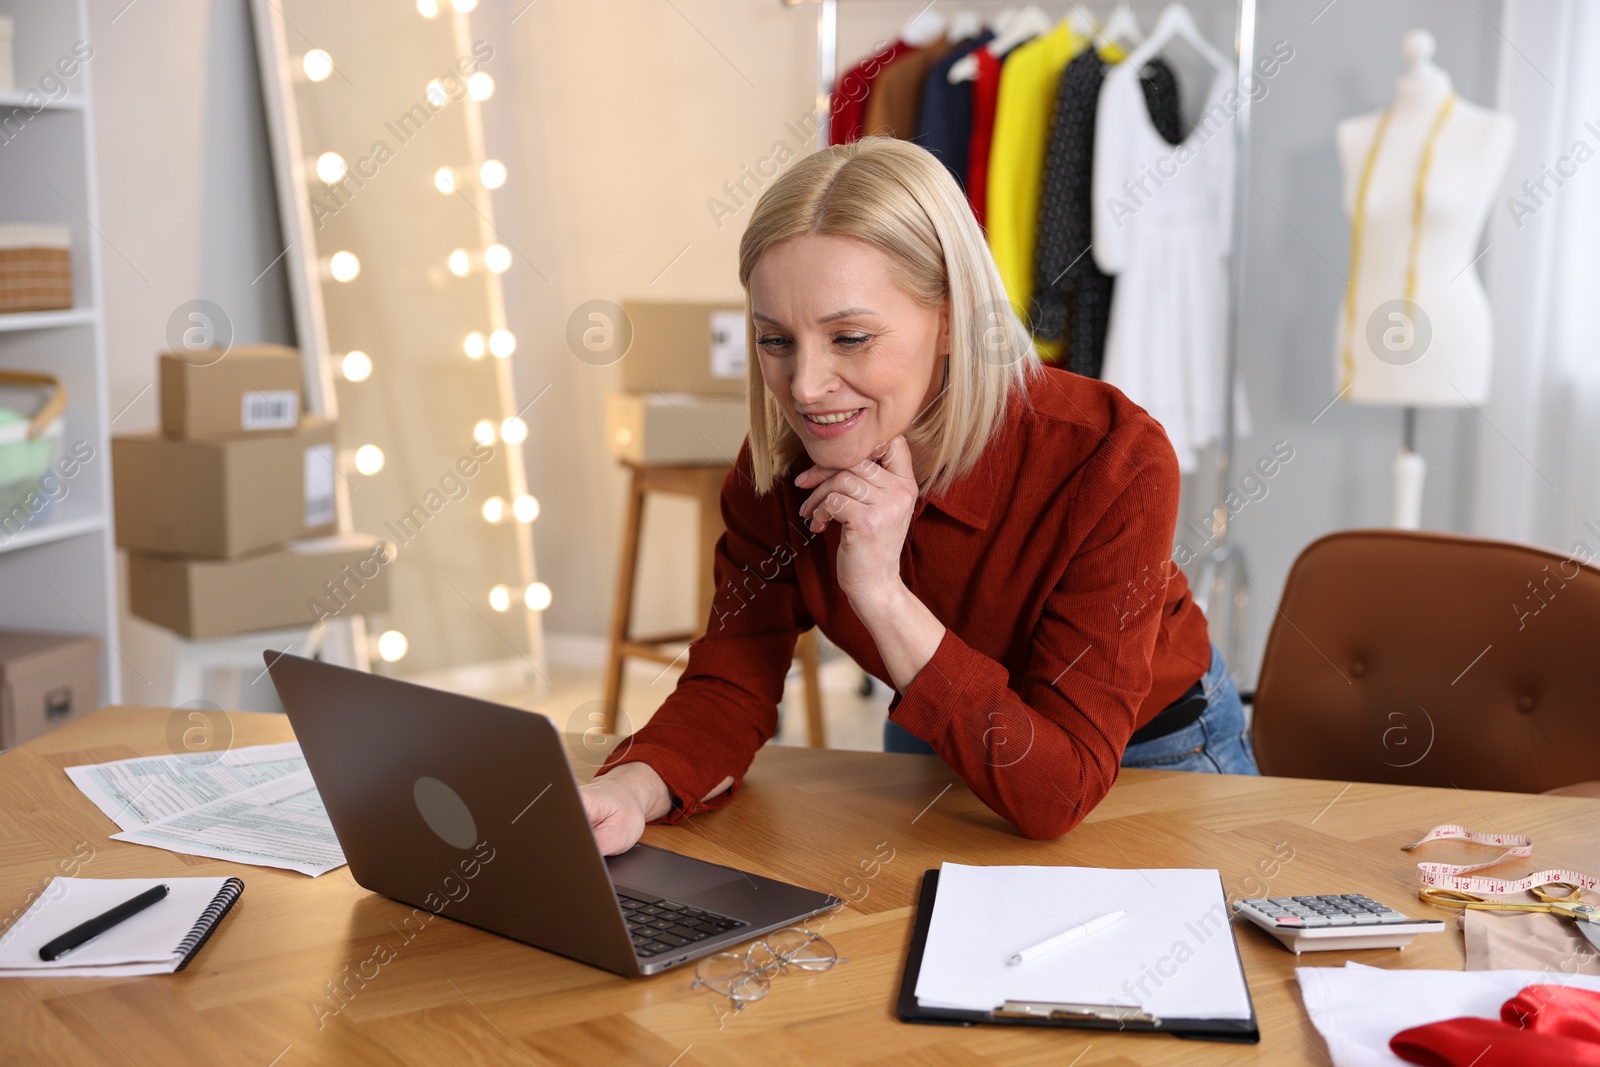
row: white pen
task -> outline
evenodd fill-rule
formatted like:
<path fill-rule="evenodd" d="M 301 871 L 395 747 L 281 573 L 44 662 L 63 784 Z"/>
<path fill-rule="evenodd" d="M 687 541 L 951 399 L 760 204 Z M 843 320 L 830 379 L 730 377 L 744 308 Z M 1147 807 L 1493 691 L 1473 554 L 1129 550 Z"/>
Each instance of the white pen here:
<path fill-rule="evenodd" d="M 1117 922 L 1127 914 L 1122 910 L 1118 910 L 1077 925 L 1036 944 L 1021 950 L 1009 957 L 1006 964 L 1013 966 L 1028 962 Z"/>

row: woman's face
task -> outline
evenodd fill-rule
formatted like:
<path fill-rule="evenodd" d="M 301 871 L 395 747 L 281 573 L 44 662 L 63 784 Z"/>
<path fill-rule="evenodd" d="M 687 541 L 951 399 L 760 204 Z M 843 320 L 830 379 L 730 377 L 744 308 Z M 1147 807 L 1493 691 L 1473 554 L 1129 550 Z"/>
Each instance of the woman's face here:
<path fill-rule="evenodd" d="M 771 246 L 752 270 L 749 284 L 759 364 L 765 382 L 815 465 L 843 470 L 865 459 L 880 444 L 907 431 L 939 394 L 943 382 L 945 354 L 949 351 L 948 314 L 922 306 L 893 282 L 887 255 L 866 241 L 809 233 Z"/>

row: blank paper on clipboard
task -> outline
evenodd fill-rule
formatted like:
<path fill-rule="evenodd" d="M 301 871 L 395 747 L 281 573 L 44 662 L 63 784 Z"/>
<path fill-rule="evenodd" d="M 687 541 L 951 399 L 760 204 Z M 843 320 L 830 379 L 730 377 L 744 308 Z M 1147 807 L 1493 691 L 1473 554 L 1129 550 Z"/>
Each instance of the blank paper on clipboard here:
<path fill-rule="evenodd" d="M 1141 1009 L 1162 1018 L 1249 1020 L 1252 1011 L 1219 874 L 1213 869 L 1161 869 L 1133 870 L 1048 866 L 974 866 L 946 863 L 940 867 L 938 891 L 915 991 L 920 1007 L 990 1011 L 1008 1000 L 1103 1005 Z M 1007 966 L 1007 956 L 1077 924 L 1118 909 L 1127 912 L 1121 921 L 1027 964 Z"/>

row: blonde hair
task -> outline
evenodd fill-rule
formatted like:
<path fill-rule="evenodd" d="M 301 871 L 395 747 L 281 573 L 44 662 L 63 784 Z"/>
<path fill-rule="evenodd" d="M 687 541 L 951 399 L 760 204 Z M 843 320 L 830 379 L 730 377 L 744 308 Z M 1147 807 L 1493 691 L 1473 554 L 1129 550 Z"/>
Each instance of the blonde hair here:
<path fill-rule="evenodd" d="M 748 352 L 747 402 L 754 483 L 761 496 L 805 449 L 761 375 L 749 289 L 750 275 L 763 255 L 780 242 L 809 233 L 848 237 L 868 242 L 887 255 L 896 285 L 925 307 L 949 310 L 950 347 L 947 382 L 938 397 L 905 434 L 915 453 L 925 458 L 927 469 L 918 473 L 922 495 L 942 493 L 972 468 L 1003 423 L 1013 388 L 1026 404 L 1026 382 L 1043 373 L 1043 364 L 1010 302 L 988 246 L 961 188 L 937 158 L 919 146 L 892 138 L 868 137 L 806 155 L 760 196 L 740 243 L 739 280 L 745 291 Z"/>

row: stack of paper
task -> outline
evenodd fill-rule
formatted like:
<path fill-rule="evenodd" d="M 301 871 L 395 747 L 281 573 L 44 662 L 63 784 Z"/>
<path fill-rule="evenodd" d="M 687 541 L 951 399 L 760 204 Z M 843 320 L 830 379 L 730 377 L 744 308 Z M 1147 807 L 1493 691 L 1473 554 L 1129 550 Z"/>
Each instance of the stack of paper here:
<path fill-rule="evenodd" d="M 991 1011 L 1008 1000 L 1137 1008 L 1163 1019 L 1249 1019 L 1253 1015 L 1218 871 L 1201 869 L 1132 870 L 1033 866 L 969 866 L 947 863 L 941 865 L 935 904 L 915 992 L 919 1006 Z M 1046 955 L 1015 967 L 1007 964 L 1009 956 L 1074 926 L 1118 909 L 1127 913 L 1120 921 Z"/>
<path fill-rule="evenodd" d="M 346 861 L 297 742 L 224 751 L 139 758 L 66 768 L 68 776 L 122 831 L 111 838 L 144 844 L 175 852 L 293 870 L 316 876 L 343 865 Z"/>

